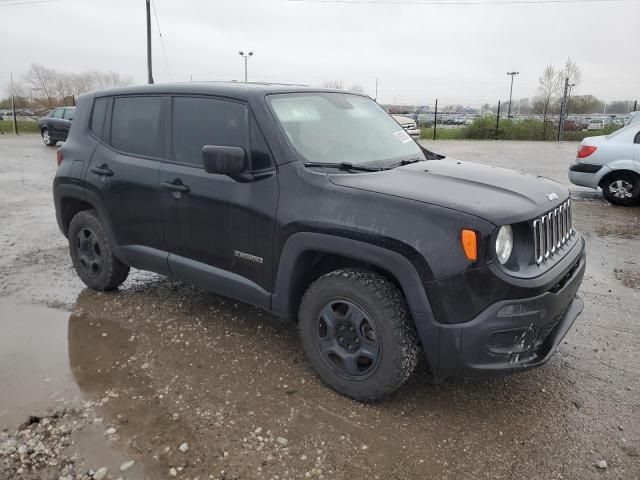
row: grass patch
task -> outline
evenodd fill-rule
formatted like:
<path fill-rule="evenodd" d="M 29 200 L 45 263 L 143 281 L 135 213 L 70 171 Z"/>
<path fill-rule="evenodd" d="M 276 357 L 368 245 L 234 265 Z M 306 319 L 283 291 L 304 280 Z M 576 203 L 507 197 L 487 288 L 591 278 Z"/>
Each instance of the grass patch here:
<path fill-rule="evenodd" d="M 461 133 L 462 128 L 436 128 L 436 140 L 456 140 L 464 138 Z M 420 137 L 421 139 L 432 140 L 433 138 L 433 128 L 422 128 Z"/>
<path fill-rule="evenodd" d="M 530 120 L 514 121 L 510 119 L 501 119 L 497 139 L 504 140 L 547 141 L 557 141 L 557 126 L 548 123 L 545 130 L 542 120 Z M 436 140 L 496 140 L 496 117 L 478 117 L 469 125 L 459 128 L 450 129 L 438 128 L 436 134 Z M 610 125 L 604 129 L 588 131 L 564 131 L 563 136 L 563 141 L 580 141 L 586 137 L 609 134 L 621 127 Z M 433 128 L 422 128 L 421 139 L 433 139 Z"/>
<path fill-rule="evenodd" d="M 18 129 L 18 133 L 39 133 L 39 131 L 37 122 L 31 121 L 17 121 Z M 5 133 L 13 134 L 13 120 L 0 120 L 0 133 Z"/>

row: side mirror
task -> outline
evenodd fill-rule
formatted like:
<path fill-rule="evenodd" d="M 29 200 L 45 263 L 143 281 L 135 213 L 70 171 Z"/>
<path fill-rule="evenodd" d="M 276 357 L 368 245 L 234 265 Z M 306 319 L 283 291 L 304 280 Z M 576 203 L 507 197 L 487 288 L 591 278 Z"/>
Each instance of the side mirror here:
<path fill-rule="evenodd" d="M 245 150 L 241 147 L 219 146 L 206 145 L 202 148 L 203 162 L 204 170 L 208 173 L 226 175 L 237 175 L 243 173 L 247 170 L 247 156 Z"/>

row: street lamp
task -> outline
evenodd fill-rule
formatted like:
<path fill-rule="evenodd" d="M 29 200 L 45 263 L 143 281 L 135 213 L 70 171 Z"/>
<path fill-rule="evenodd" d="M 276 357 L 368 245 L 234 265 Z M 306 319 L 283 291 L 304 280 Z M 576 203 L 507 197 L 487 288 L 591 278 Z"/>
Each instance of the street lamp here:
<path fill-rule="evenodd" d="M 509 100 L 508 113 L 507 117 L 512 119 L 511 112 L 512 94 L 513 90 L 513 86 L 514 76 L 519 74 L 519 72 L 514 71 L 512 72 L 507 72 L 507 75 L 511 76 L 510 99 L 509 97 Z"/>
<path fill-rule="evenodd" d="M 248 78 L 247 73 L 247 67 L 248 59 L 251 55 L 252 57 L 254 53 L 253 51 L 249 51 L 248 54 L 244 55 L 246 54 L 242 51 L 239 51 L 239 55 L 243 57 L 244 58 L 245 72 L 245 84 L 248 80 L 246 79 Z"/>
<path fill-rule="evenodd" d="M 568 91 L 567 100 L 566 113 L 567 117 L 569 114 L 569 102 L 572 90 L 572 88 L 576 86 L 576 83 L 572 83 L 568 85 Z"/>

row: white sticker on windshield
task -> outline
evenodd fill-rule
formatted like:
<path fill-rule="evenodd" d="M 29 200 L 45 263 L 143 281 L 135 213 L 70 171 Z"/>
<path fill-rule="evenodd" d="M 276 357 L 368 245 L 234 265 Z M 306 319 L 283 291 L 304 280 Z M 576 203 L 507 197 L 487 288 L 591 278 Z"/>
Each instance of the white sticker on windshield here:
<path fill-rule="evenodd" d="M 411 141 L 411 138 L 405 130 L 401 130 L 401 131 L 394 132 L 394 136 L 400 141 L 403 143 L 407 143 Z"/>

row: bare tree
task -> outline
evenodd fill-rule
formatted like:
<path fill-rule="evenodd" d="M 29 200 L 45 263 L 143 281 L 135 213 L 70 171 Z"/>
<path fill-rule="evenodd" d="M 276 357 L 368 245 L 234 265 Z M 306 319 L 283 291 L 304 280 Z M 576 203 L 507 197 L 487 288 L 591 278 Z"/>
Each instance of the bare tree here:
<path fill-rule="evenodd" d="M 330 80 L 332 81 L 327 81 L 324 83 L 324 87 L 326 88 L 342 90 L 344 89 L 344 84 L 342 81 L 338 80 Z"/>
<path fill-rule="evenodd" d="M 349 87 L 349 91 L 360 94 L 365 94 L 365 90 L 363 86 L 358 84 L 354 84 Z"/>
<path fill-rule="evenodd" d="M 32 97 L 42 99 L 45 106 L 52 109 L 55 105 L 56 75 L 55 71 L 38 64 L 32 64 L 27 72 L 23 77 L 23 82 L 26 88 L 30 90 Z"/>
<path fill-rule="evenodd" d="M 551 63 L 545 69 L 541 77 L 539 77 L 538 95 L 534 103 L 534 107 L 540 108 L 543 115 L 543 121 L 545 121 L 550 107 L 557 96 L 560 86 L 560 76 Z"/>
<path fill-rule="evenodd" d="M 115 72 L 107 72 L 91 71 L 80 73 L 72 73 L 62 72 L 36 64 L 32 64 L 29 69 L 23 76 L 17 88 L 23 95 L 31 98 L 35 106 L 50 109 L 62 103 L 69 99 L 97 89 L 109 88 L 126 85 L 132 83 L 132 78 L 124 77 Z"/>
<path fill-rule="evenodd" d="M 569 57 L 566 61 L 564 66 L 557 72 L 558 77 L 558 88 L 561 89 L 564 83 L 565 78 L 569 78 L 569 84 L 576 86 L 580 84 L 582 79 L 582 73 L 579 67 L 576 62 Z"/>

